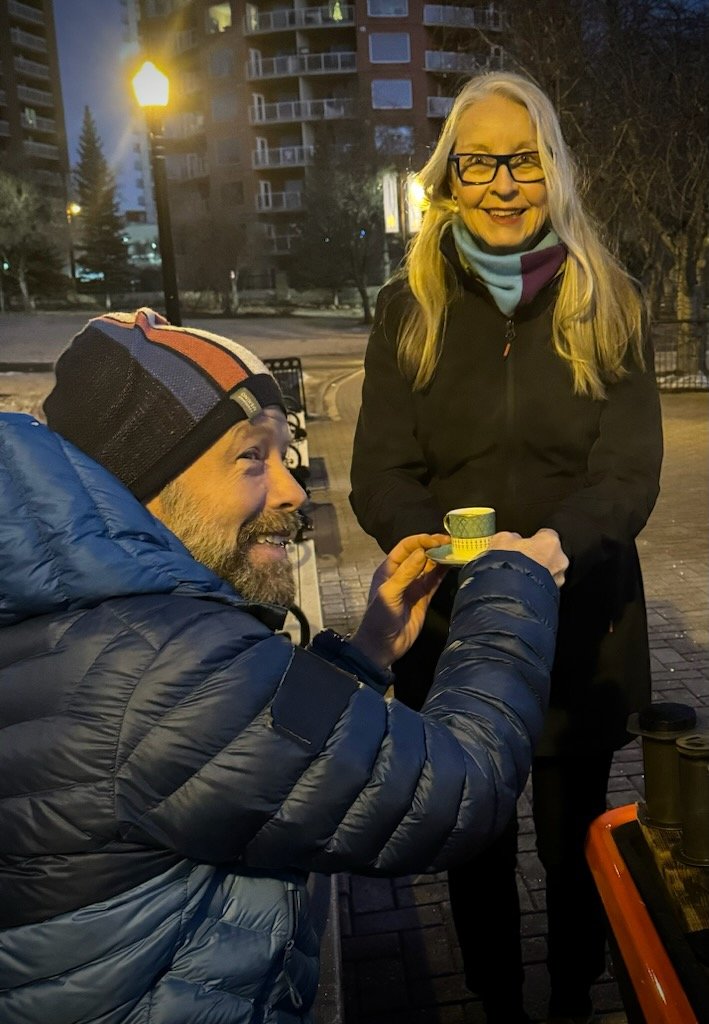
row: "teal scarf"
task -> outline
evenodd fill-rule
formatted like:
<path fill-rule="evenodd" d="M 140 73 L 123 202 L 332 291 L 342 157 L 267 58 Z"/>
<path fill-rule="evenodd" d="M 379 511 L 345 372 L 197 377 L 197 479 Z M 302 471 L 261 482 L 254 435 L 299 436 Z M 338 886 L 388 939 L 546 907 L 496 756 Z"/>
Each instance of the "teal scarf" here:
<path fill-rule="evenodd" d="M 566 248 L 553 230 L 549 230 L 533 249 L 518 253 L 500 254 L 489 253 L 481 250 L 460 217 L 456 216 L 452 222 L 452 231 L 458 254 L 464 267 L 483 282 L 501 312 L 511 317 L 518 308 L 530 302 L 546 284 L 556 276 L 566 257 Z"/>

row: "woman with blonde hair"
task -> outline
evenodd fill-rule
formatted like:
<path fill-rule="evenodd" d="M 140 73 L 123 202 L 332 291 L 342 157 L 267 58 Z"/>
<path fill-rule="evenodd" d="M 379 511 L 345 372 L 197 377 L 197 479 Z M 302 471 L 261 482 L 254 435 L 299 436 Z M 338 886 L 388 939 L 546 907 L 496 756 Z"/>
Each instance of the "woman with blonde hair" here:
<path fill-rule="evenodd" d="M 626 717 L 650 701 L 649 651 L 642 580 L 635 542 L 657 499 L 662 451 L 661 418 L 642 301 L 635 284 L 603 243 L 579 195 L 574 165 L 551 102 L 537 86 L 518 74 L 499 72 L 474 76 L 458 94 L 432 154 L 419 176 L 429 199 L 421 230 L 409 248 L 403 266 L 381 292 L 366 356 L 362 404 L 353 451 L 351 501 L 359 522 L 387 551 L 408 533 L 441 530 L 444 512 L 459 506 L 493 506 L 499 528 L 530 536 L 542 531 L 568 557 L 549 713 L 533 766 L 533 810 L 539 856 L 546 871 L 551 1022 L 591 1020 L 590 988 L 605 966 L 605 921 L 582 851 L 588 823 L 604 810 L 612 753 L 627 742 Z M 513 1024 L 525 1021 L 519 909 L 515 878 L 517 826 L 515 820 L 479 860 L 449 873 L 451 902 L 469 989 L 480 994 L 489 1022 Z M 395 665 L 397 697 L 414 706 L 422 705 L 445 638 L 457 573 L 453 569 L 430 609 L 425 630 L 408 655 Z"/>

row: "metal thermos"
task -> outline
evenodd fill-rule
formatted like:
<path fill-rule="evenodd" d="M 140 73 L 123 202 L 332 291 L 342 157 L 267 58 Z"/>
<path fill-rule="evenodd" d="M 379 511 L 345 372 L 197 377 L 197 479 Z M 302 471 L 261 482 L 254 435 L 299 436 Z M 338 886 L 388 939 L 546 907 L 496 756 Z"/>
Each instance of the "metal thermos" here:
<path fill-rule="evenodd" d="M 681 859 L 690 864 L 709 867 L 709 732 L 693 732 L 678 738 L 676 744 L 679 757 L 679 777 L 681 814 L 682 820 Z"/>
<path fill-rule="evenodd" d="M 639 818 L 647 824 L 662 828 L 679 828 L 682 823 L 682 813 L 680 805 L 679 757 L 676 740 L 696 727 L 696 712 L 691 706 L 670 702 L 655 702 L 643 711 L 629 716 L 627 727 L 629 732 L 642 737 L 642 743 L 645 783 L 645 804 L 639 808 Z"/>

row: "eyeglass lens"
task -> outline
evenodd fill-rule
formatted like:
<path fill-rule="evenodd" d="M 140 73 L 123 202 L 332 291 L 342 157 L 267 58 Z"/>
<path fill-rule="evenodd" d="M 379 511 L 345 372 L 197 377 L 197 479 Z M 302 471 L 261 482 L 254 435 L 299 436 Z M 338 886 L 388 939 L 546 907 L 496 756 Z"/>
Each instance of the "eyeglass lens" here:
<path fill-rule="evenodd" d="M 502 164 L 507 167 L 513 179 L 518 182 L 530 182 L 542 180 L 543 174 L 538 153 L 529 151 L 510 155 L 478 154 L 452 154 L 457 165 L 460 178 L 463 182 L 474 184 L 484 184 L 492 182 Z"/>

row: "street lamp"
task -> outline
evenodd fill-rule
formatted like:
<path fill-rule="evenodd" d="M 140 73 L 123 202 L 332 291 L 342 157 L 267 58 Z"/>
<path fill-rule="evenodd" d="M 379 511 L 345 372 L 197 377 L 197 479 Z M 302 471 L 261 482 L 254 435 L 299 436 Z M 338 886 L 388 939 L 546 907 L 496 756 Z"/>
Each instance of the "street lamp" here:
<path fill-rule="evenodd" d="M 167 319 L 174 325 L 181 326 L 181 321 L 174 251 L 169 210 L 165 161 L 162 113 L 168 102 L 169 92 L 169 80 L 151 61 L 146 61 L 133 78 L 132 83 L 137 102 L 145 112 L 148 134 L 150 161 L 154 184 L 157 215 L 159 244 L 161 256 L 164 298 Z"/>
<path fill-rule="evenodd" d="M 73 201 L 66 205 L 66 216 L 68 228 L 69 250 L 70 274 L 74 291 L 76 291 L 76 267 L 74 247 L 73 224 L 73 219 L 81 213 L 81 207 L 77 202 Z"/>

